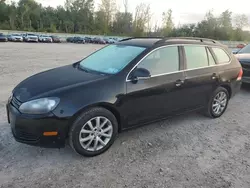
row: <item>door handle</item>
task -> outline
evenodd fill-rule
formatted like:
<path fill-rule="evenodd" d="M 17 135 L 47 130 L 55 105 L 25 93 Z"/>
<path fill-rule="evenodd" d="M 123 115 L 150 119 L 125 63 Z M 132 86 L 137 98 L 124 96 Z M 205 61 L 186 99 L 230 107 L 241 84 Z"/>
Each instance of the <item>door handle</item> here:
<path fill-rule="evenodd" d="M 184 80 L 180 80 L 180 79 L 176 81 L 175 85 L 178 87 L 182 85 L 183 83 L 184 85 Z"/>
<path fill-rule="evenodd" d="M 214 80 L 218 78 L 217 74 L 215 73 L 213 73 L 212 78 Z"/>

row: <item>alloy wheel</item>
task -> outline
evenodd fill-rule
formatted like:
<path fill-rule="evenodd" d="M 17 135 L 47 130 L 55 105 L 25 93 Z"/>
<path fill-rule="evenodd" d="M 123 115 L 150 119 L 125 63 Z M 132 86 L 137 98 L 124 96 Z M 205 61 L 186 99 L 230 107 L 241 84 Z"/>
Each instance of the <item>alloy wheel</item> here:
<path fill-rule="evenodd" d="M 221 91 L 217 93 L 213 100 L 212 107 L 213 112 L 215 115 L 219 115 L 222 114 L 226 107 L 228 100 L 227 94 L 223 91 Z"/>
<path fill-rule="evenodd" d="M 113 127 L 111 121 L 107 118 L 102 116 L 98 116 L 91 119 L 84 124 L 79 134 L 79 141 L 82 147 L 83 148 L 88 151 L 96 151 L 100 150 L 108 144 L 111 139 L 113 132 Z"/>

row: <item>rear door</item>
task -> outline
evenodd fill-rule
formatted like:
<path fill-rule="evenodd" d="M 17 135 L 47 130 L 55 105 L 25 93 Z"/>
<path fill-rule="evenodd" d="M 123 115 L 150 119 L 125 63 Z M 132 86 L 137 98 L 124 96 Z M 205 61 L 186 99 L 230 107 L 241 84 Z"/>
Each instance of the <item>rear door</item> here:
<path fill-rule="evenodd" d="M 209 99 L 210 96 L 217 86 L 219 82 L 219 78 L 218 71 L 215 60 L 210 51 L 206 46 L 196 45 L 185 45 L 182 47 L 185 59 L 185 82 L 183 86 L 185 89 L 186 97 L 190 100 L 185 100 L 187 109 L 193 109 L 198 108 L 205 105 Z"/>

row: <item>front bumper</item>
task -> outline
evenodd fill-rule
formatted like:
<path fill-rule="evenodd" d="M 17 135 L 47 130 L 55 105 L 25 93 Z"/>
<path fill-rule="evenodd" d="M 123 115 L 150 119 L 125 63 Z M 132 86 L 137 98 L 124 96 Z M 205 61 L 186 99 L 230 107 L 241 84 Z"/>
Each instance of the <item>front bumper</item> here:
<path fill-rule="evenodd" d="M 10 125 L 12 133 L 16 141 L 27 144 L 39 146 L 43 147 L 56 148 L 64 147 L 68 129 L 67 124 L 68 126 L 68 119 L 60 119 L 56 117 L 53 113 L 51 113 L 44 115 L 25 115 L 20 113 L 17 108 L 12 105 L 9 101 L 6 106 L 8 121 Z M 58 132 L 57 136 L 44 136 L 43 133 L 46 132 L 54 132 Z"/>
<path fill-rule="evenodd" d="M 38 42 L 38 39 L 32 38 L 27 38 L 26 41 L 29 42 Z"/>

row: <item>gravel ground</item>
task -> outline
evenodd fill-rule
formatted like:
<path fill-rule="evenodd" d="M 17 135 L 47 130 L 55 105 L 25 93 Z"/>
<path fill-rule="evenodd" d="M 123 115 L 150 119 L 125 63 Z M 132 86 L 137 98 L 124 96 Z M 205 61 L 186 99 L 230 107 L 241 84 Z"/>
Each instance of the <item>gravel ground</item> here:
<path fill-rule="evenodd" d="M 5 104 L 13 87 L 27 77 L 38 72 L 62 65 L 72 63 L 100 47 L 96 45 L 58 44 L 40 44 L 0 43 L 0 145 L 0 188 L 15 187 L 20 188 L 25 187 L 29 188 L 34 187 L 70 188 L 77 187 L 87 188 L 92 187 L 118 188 L 123 187 L 149 188 L 158 187 L 172 187 L 176 188 L 185 187 L 195 188 L 202 187 L 210 188 L 215 187 L 221 188 L 234 187 L 250 187 L 250 107 L 249 88 L 243 87 L 240 93 L 231 100 L 227 111 L 220 119 L 211 119 L 204 117 L 197 113 L 191 113 L 146 126 L 121 133 L 112 147 L 102 155 L 92 158 L 87 158 L 79 156 L 68 147 L 61 149 L 47 149 L 25 145 L 14 141 L 6 119 Z"/>

